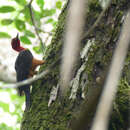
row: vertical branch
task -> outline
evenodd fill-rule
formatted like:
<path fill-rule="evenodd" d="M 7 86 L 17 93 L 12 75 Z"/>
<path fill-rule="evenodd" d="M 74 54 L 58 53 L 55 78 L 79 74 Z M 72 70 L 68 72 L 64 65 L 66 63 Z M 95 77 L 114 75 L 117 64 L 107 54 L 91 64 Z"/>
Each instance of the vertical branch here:
<path fill-rule="evenodd" d="M 96 116 L 94 120 L 94 123 L 92 127 L 92 130 L 105 130 L 107 129 L 108 121 L 110 113 L 112 106 L 113 101 L 115 97 L 117 89 L 118 81 L 120 77 L 121 73 L 124 63 L 125 58 L 126 56 L 130 41 L 130 35 L 129 37 L 130 31 L 130 9 L 128 13 L 122 29 L 121 35 L 116 48 L 113 58 L 110 68 L 108 76 L 105 84 L 103 93 L 100 100 L 96 114 Z"/>
<path fill-rule="evenodd" d="M 79 44 L 81 40 L 82 33 L 84 24 L 84 15 L 86 4 L 85 0 L 79 1 L 81 0 L 71 0 L 70 2 L 70 6 L 68 11 L 67 26 L 65 38 L 65 42 L 63 50 L 63 58 L 61 68 L 61 92 L 65 92 L 63 93 L 64 95 L 68 85 L 71 78 L 72 72 L 72 70 L 77 59 L 79 55 L 80 48 L 80 44 Z"/>

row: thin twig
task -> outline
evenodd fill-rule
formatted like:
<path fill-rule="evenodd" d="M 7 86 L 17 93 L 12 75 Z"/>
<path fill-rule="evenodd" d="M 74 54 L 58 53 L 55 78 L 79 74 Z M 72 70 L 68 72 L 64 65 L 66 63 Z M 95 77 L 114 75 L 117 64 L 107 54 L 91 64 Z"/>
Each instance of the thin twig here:
<path fill-rule="evenodd" d="M 120 78 L 123 66 L 124 66 L 124 62 L 126 55 L 127 54 L 130 41 L 130 35 L 129 37 L 130 31 L 130 9 L 127 15 L 123 26 L 120 38 L 119 39 L 115 52 L 113 58 L 110 68 L 110 70 L 105 84 L 103 93 L 102 93 L 101 97 L 96 114 L 96 116 L 94 120 L 94 123 L 92 127 L 92 130 L 105 130 L 107 129 L 108 121 L 110 114 L 112 106 L 113 101 L 115 97 L 117 89 L 118 81 Z"/>
<path fill-rule="evenodd" d="M 52 34 L 52 32 L 46 32 L 46 31 L 41 29 L 37 27 L 37 30 L 43 33 L 45 33 L 49 35 L 50 37 Z M 46 43 L 46 42 L 45 41 L 45 43 Z"/>
<path fill-rule="evenodd" d="M 30 12 L 31 20 L 35 30 L 37 36 L 39 40 L 42 47 L 42 51 L 44 52 L 44 48 L 45 44 L 43 43 L 42 39 L 39 34 L 38 30 L 39 30 L 36 25 L 35 22 L 32 9 L 32 4 L 33 0 L 31 0 L 28 5 L 28 6 Z"/>

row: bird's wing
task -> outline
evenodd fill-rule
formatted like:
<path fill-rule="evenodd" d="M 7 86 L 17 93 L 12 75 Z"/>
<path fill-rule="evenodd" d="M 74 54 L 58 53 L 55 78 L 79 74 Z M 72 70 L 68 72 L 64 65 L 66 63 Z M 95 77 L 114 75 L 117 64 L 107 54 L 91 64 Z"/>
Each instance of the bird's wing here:
<path fill-rule="evenodd" d="M 32 65 L 32 61 L 33 57 L 30 51 L 28 50 L 23 50 L 25 51 L 21 51 L 18 56 L 15 63 L 15 68 L 17 76 L 17 81 L 19 81 L 17 82 L 22 81 L 28 78 L 30 70 Z M 28 87 L 24 86 L 20 86 L 22 87 L 19 87 L 19 92 L 22 93 L 22 91 L 23 91 Z"/>

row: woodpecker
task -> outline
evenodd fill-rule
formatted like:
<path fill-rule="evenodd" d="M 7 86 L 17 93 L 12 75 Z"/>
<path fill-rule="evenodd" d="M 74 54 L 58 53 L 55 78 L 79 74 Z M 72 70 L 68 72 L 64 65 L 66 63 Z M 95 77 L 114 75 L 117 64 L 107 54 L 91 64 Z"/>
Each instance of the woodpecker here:
<path fill-rule="evenodd" d="M 19 53 L 16 59 L 15 64 L 16 76 L 17 82 L 25 80 L 31 77 L 33 77 L 34 74 L 36 74 L 36 70 L 35 72 L 37 66 L 40 65 L 44 64 L 46 62 L 43 60 L 39 60 L 33 57 L 33 56 L 30 50 L 21 46 L 19 38 L 19 37 L 18 33 L 17 36 L 11 40 L 11 45 L 13 49 Z M 28 85 L 26 85 L 18 87 L 18 92 L 20 96 L 22 96 L 24 92 L 26 99 L 26 109 L 29 109 L 31 105 L 30 92 L 30 84 Z"/>

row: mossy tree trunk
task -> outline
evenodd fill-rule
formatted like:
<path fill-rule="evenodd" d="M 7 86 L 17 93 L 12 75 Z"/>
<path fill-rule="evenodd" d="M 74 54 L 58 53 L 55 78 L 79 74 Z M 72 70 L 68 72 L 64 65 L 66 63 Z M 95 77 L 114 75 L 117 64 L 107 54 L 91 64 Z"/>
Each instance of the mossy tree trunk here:
<path fill-rule="evenodd" d="M 57 63 L 51 72 L 44 77 L 33 84 L 31 96 L 32 101 L 32 105 L 30 111 L 25 111 L 23 117 L 21 124 L 21 130 L 60 130 L 71 129 L 74 125 L 73 120 L 78 122 L 78 118 L 82 109 L 89 111 L 86 118 L 87 125 L 82 129 L 88 129 L 91 125 L 93 117 L 95 112 L 98 99 L 102 90 L 105 75 L 107 74 L 108 67 L 112 58 L 113 53 L 120 33 L 124 17 L 126 12 L 129 7 L 129 0 L 113 0 L 110 6 L 105 13 L 99 24 L 95 28 L 91 34 L 87 38 L 82 41 L 82 51 L 89 42 L 93 43 L 92 44 L 87 54 L 83 57 L 81 57 L 80 61 L 77 63 L 73 80 L 70 85 L 70 89 L 71 88 L 78 88 L 76 93 L 72 93 L 71 89 L 69 94 L 67 98 L 63 101 L 60 100 L 59 96 L 55 99 L 48 108 L 48 103 L 50 98 L 50 94 L 53 88 L 59 86 L 59 82 L 60 76 L 59 72 L 60 62 Z M 119 83 L 119 90 L 117 94 L 117 97 L 113 105 L 113 111 L 110 120 L 109 130 L 125 130 L 128 126 L 128 113 L 129 107 L 128 103 L 130 91 L 130 50 L 126 59 L 125 66 L 123 72 L 122 77 Z M 45 59 L 47 61 L 40 69 L 40 71 L 43 71 L 60 57 L 62 52 L 63 39 L 65 26 L 65 21 L 68 7 L 69 3 L 67 3 L 61 13 L 58 20 L 58 24 L 53 37 L 50 45 L 47 50 L 47 53 Z M 89 4 L 89 11 L 86 11 L 86 23 L 84 31 L 85 33 L 92 26 L 100 14 L 102 10 L 98 0 L 92 0 Z M 83 105 L 85 102 L 85 106 Z"/>

